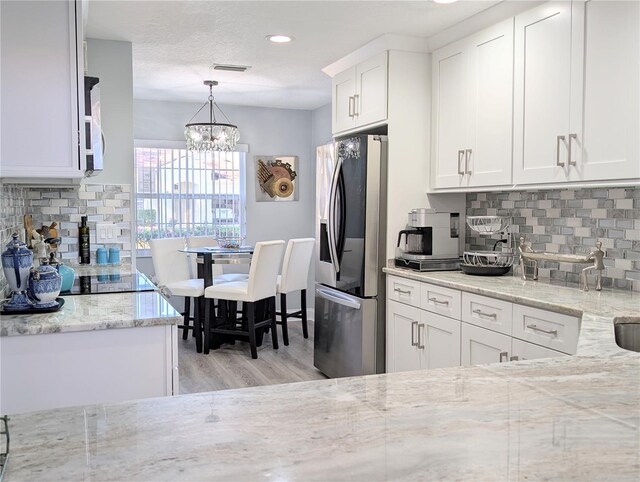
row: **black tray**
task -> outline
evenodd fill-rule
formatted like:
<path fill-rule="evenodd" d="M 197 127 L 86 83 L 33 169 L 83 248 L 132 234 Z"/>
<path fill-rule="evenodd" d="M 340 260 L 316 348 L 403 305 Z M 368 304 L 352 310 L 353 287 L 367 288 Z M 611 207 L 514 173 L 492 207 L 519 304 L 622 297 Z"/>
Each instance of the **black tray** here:
<path fill-rule="evenodd" d="M 4 314 L 8 315 L 23 314 L 35 314 L 50 313 L 55 312 L 61 309 L 65 302 L 64 298 L 59 297 L 54 301 L 58 301 L 58 305 L 53 307 L 45 308 L 38 308 L 32 307 L 27 309 L 17 310 L 5 309 L 4 303 L 0 309 L 0 315 Z"/>
<path fill-rule="evenodd" d="M 506 274 L 511 271 L 511 266 L 506 267 L 496 266 L 481 266 L 461 263 L 460 267 L 463 272 L 467 274 L 481 276 L 500 276 Z"/>

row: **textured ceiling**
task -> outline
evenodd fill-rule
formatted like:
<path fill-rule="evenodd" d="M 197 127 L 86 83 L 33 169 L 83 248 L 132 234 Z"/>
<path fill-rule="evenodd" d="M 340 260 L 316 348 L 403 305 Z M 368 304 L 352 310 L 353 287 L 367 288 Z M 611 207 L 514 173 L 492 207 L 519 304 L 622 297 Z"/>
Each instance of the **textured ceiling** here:
<path fill-rule="evenodd" d="M 86 36 L 92 38 L 130 41 L 133 45 L 134 97 L 140 99 L 205 102 L 207 93 L 202 80 L 215 79 L 221 83 L 214 91 L 217 102 L 229 104 L 304 109 L 314 109 L 331 101 L 330 78 L 321 72 L 322 68 L 383 34 L 393 34 L 428 37 L 499 2 L 493 1 L 462 1 L 447 5 L 436 4 L 430 1 L 188 1 L 116 1 L 90 0 Z M 250 65 L 251 69 L 244 73 L 212 71 L 211 67 L 214 63 Z M 273 44 L 265 40 L 265 35 L 282 32 L 295 37 L 295 41 L 288 44 Z"/>

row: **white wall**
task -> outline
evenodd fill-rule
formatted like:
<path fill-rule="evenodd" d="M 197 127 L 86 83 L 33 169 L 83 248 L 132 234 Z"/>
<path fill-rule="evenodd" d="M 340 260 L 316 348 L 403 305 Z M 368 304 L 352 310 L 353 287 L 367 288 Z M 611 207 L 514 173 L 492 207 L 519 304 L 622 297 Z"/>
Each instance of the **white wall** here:
<path fill-rule="evenodd" d="M 87 182 L 106 184 L 133 184 L 133 99 L 132 44 L 128 42 L 108 40 L 87 39 L 88 75 L 100 78 L 101 108 L 101 118 L 105 141 L 105 170 L 98 175 Z"/>
<path fill-rule="evenodd" d="M 240 142 L 249 146 L 247 157 L 247 204 L 246 208 L 247 232 L 247 244 L 253 244 L 258 241 L 276 239 L 287 239 L 314 236 L 315 176 L 315 139 L 323 139 L 321 143 L 331 139 L 330 110 L 324 106 L 315 111 L 280 109 L 222 105 L 223 111 L 233 123 L 238 125 L 241 137 Z M 134 100 L 134 138 L 139 139 L 184 141 L 184 126 L 202 104 L 140 100 Z M 299 201 L 291 202 L 257 202 L 255 192 L 256 187 L 254 155 L 291 155 L 298 156 L 299 165 L 297 170 L 298 178 Z M 153 273 L 150 261 L 138 258 L 138 267 L 147 274 Z M 313 267 L 309 279 L 308 307 L 314 306 L 312 293 L 314 276 Z M 295 294 L 288 304 L 292 309 L 300 305 Z"/>

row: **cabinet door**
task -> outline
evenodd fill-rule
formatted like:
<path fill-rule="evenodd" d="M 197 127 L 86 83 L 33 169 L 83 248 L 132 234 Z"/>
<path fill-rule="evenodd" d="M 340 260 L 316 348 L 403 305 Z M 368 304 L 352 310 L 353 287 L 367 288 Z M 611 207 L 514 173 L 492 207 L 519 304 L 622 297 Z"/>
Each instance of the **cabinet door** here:
<path fill-rule="evenodd" d="M 417 347 L 417 336 L 418 326 L 420 322 L 420 309 L 388 300 L 387 301 L 387 309 L 386 370 L 388 373 L 414 370 L 420 369 L 421 354 Z"/>
<path fill-rule="evenodd" d="M 83 97 L 78 95 L 78 81 L 82 71 L 78 69 L 78 43 L 82 44 L 81 29 L 79 38 L 76 42 L 76 2 L 52 1 L 48 2 L 1 2 L 1 55 L 2 61 L 1 102 L 1 177 L 43 177 L 52 178 L 83 177 L 84 164 L 79 156 L 79 108 L 83 109 Z M 81 25 L 82 14 L 78 18 Z"/>
<path fill-rule="evenodd" d="M 465 151 L 468 147 L 466 141 L 467 105 L 467 57 L 466 40 L 455 43 L 434 52 L 433 57 L 433 140 L 434 144 L 432 160 L 435 166 L 433 186 L 437 188 L 461 187 L 465 181 L 464 160 Z"/>
<path fill-rule="evenodd" d="M 523 360 L 546 358 L 565 356 L 570 356 L 563 353 L 540 346 L 520 340 L 514 338 L 512 341 L 512 351 L 509 358 L 516 357 L 518 361 Z"/>
<path fill-rule="evenodd" d="M 468 182 L 469 186 L 482 186 L 511 184 L 512 160 L 513 104 L 513 38 L 514 20 L 510 19 L 471 37 L 468 47 L 469 104 L 468 133 L 465 155 L 465 170 L 469 175 Z"/>
<path fill-rule="evenodd" d="M 567 181 L 568 177 L 568 137 L 570 130 L 571 91 L 572 15 L 571 2 L 550 2 L 515 16 L 514 115 L 514 183 L 519 184 Z"/>
<path fill-rule="evenodd" d="M 355 109 L 355 101 L 354 96 L 356 92 L 356 81 L 355 66 L 334 76 L 332 80 L 332 132 L 336 133 L 353 128 L 355 125 L 355 119 L 354 115 Z"/>
<path fill-rule="evenodd" d="M 421 321 L 418 331 L 418 346 L 421 356 L 421 369 L 427 369 L 442 368 L 456 366 L 460 366 L 460 355 L 461 321 L 453 319 L 425 311 L 421 311 Z"/>
<path fill-rule="evenodd" d="M 640 179 L 640 152 L 638 138 L 640 128 L 640 3 L 631 1 L 591 2 L 585 4 L 584 93 L 584 126 L 581 161 L 572 172 L 576 180 Z"/>
<path fill-rule="evenodd" d="M 483 364 L 496 363 L 503 361 L 507 361 L 511 351 L 511 337 L 469 324 L 462 322 L 461 351 L 462 366 L 467 366 Z"/>
<path fill-rule="evenodd" d="M 382 121 L 387 118 L 387 53 L 386 51 L 356 66 L 356 121 L 358 127 Z"/>

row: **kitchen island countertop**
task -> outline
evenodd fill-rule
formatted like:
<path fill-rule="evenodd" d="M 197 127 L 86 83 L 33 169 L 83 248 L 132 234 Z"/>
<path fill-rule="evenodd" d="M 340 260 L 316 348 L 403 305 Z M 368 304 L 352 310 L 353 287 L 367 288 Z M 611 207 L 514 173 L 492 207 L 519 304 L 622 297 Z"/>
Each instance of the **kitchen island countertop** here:
<path fill-rule="evenodd" d="M 165 325 L 175 325 L 181 323 L 182 317 L 157 291 L 108 293 L 77 295 L 61 295 L 65 302 L 61 309 L 55 313 L 32 314 L 5 314 L 0 316 L 0 337 L 101 330 L 110 329 Z M 73 266 L 77 276 L 91 276 L 106 272 L 110 274 L 138 276 L 147 280 L 145 276 L 127 264 L 116 266 Z"/>
<path fill-rule="evenodd" d="M 460 367 L 298 383 L 48 411 L 14 416 L 10 422 L 12 451 L 5 480 L 334 480 L 636 480 L 640 477 L 640 354 L 618 348 L 612 338 L 614 318 L 634 313 L 635 294 L 621 294 L 621 305 L 607 306 L 607 292 L 601 292 L 597 302 L 582 311 L 581 332 L 577 356 L 470 367 Z M 528 303 L 549 303 L 546 296 L 527 289 Z M 569 301 L 564 310 L 577 310 L 576 305 Z M 457 285 L 476 283 L 460 278 Z"/>

